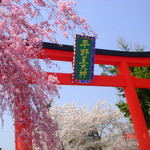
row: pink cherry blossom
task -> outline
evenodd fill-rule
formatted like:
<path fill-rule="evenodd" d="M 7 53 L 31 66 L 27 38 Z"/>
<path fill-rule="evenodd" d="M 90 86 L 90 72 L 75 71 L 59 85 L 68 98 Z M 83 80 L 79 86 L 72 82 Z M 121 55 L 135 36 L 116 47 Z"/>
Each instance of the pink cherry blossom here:
<path fill-rule="evenodd" d="M 3 123 L 3 116 L 5 111 L 9 111 L 14 118 L 16 126 L 23 126 L 21 125 L 29 126 L 29 128 L 23 128 L 21 132 L 16 130 L 16 132 L 20 139 L 27 137 L 24 141 L 25 145 L 30 148 L 29 141 L 32 137 L 33 143 L 33 149 L 44 149 L 44 143 L 46 144 L 49 150 L 51 149 L 55 150 L 59 145 L 59 141 L 56 136 L 55 133 L 57 129 L 57 126 L 47 114 L 46 105 L 52 101 L 55 96 L 59 96 L 58 89 L 58 83 L 57 79 L 52 76 L 48 77 L 41 67 L 38 58 L 37 60 L 39 54 L 43 53 L 42 46 L 42 42 L 45 40 L 52 42 L 58 43 L 55 37 L 56 36 L 58 28 L 67 39 L 69 36 L 69 31 L 74 29 L 79 29 L 85 34 L 90 32 L 93 35 L 94 32 L 91 29 L 87 31 L 88 26 L 86 20 L 78 16 L 75 11 L 73 7 L 77 4 L 73 1 L 61 0 L 32 0 L 34 1 L 26 0 L 3 0 L 0 4 L 0 78 L 0 84 L 1 82 L 0 91 L 0 117 Z M 45 61 L 50 68 L 53 62 L 47 59 Z"/>

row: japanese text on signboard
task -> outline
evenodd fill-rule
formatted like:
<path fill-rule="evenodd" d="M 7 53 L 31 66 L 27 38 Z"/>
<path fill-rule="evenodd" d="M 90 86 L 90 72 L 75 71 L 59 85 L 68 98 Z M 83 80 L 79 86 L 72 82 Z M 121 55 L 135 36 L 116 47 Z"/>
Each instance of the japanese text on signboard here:
<path fill-rule="evenodd" d="M 83 37 L 80 35 L 76 35 L 75 51 L 74 66 L 74 81 L 81 82 L 83 82 L 87 83 L 91 81 L 93 77 L 94 63 L 94 61 L 95 39 L 94 37 L 88 37 L 90 36 Z"/>

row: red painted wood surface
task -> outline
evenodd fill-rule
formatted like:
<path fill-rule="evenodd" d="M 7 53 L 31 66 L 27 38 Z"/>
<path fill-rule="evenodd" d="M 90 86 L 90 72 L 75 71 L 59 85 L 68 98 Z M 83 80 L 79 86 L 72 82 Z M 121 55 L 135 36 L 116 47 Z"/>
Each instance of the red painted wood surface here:
<path fill-rule="evenodd" d="M 125 95 L 127 100 L 128 106 L 131 116 L 135 131 L 140 150 L 149 150 L 150 146 L 150 139 L 145 121 L 143 114 L 135 88 L 150 88 L 150 79 L 140 79 L 130 75 L 129 66 L 138 66 L 142 67 L 146 66 L 150 66 L 150 58 L 140 57 L 126 57 L 118 56 L 100 55 L 96 55 L 95 58 L 95 64 L 101 64 L 114 65 L 118 66 L 119 71 L 119 75 L 113 76 L 94 76 L 94 80 L 90 83 L 89 84 L 73 83 L 72 80 L 72 74 L 68 74 L 58 73 L 57 76 L 59 81 L 61 85 L 71 85 L 92 86 L 106 86 L 119 87 L 123 87 L 125 92 Z M 51 49 L 45 49 L 45 54 L 50 58 L 55 60 L 64 61 L 68 61 L 72 62 L 73 58 L 73 52 L 55 50 Z"/>
<path fill-rule="evenodd" d="M 124 76 L 124 77 L 126 81 L 126 87 L 125 85 L 124 90 L 128 106 L 128 108 L 130 112 L 131 117 L 135 132 L 139 146 L 140 150 L 149 150 L 150 148 L 150 138 L 147 127 L 145 121 L 144 117 L 140 104 L 136 90 L 132 79 L 130 71 L 128 67 L 128 63 L 124 61 L 120 63 L 119 68 L 119 73 Z"/>
<path fill-rule="evenodd" d="M 16 105 L 15 111 L 15 115 L 17 118 L 13 118 L 15 119 L 15 144 L 16 150 L 32 150 L 32 131 L 30 129 L 30 112 L 29 107 L 25 106 L 25 105 L 20 108 L 21 109 L 16 109 L 20 105 L 18 100 L 17 102 L 16 100 L 15 107 Z M 20 137 L 20 134 L 22 134 L 22 130 L 24 130 L 27 132 L 25 133 L 24 134 L 24 135 Z M 26 113 L 24 114 L 23 112 L 25 111 Z M 18 119 L 19 116 L 20 120 L 18 120 Z M 26 142 L 26 141 L 28 141 L 27 145 Z"/>
<path fill-rule="evenodd" d="M 123 75 L 109 76 L 94 75 L 94 80 L 89 83 L 76 83 L 72 82 L 72 74 L 70 73 L 53 73 L 47 72 L 48 75 L 52 75 L 57 77 L 61 85 L 72 85 L 89 86 L 100 86 L 117 87 L 125 87 L 126 85 L 126 81 Z M 135 88 L 144 88 L 149 89 L 150 87 L 150 79 L 146 79 L 136 78 L 135 76 L 131 76 Z"/>
<path fill-rule="evenodd" d="M 124 138 L 127 139 L 136 139 L 136 135 L 132 133 L 127 133 L 129 134 L 124 134 Z"/>
<path fill-rule="evenodd" d="M 101 55 L 95 55 L 95 64 L 100 64 L 115 65 L 119 65 L 121 61 L 122 62 L 124 61 L 129 63 L 127 64 L 130 66 L 150 66 L 150 58 L 148 57 L 127 57 L 117 56 Z M 52 49 L 44 49 L 45 52 L 43 54 L 39 55 L 39 57 L 40 59 L 49 58 L 53 60 L 66 61 L 72 62 L 73 60 L 73 52 L 69 51 L 56 50 Z"/>
<path fill-rule="evenodd" d="M 53 74 L 53 75 L 57 76 L 60 83 L 60 85 L 70 85 L 91 86 L 104 86 L 119 87 L 123 87 L 124 89 L 129 109 L 134 127 L 135 131 L 135 135 L 136 135 L 140 150 L 150 150 L 150 138 L 143 114 L 135 88 L 150 88 L 150 79 L 140 79 L 133 76 L 131 76 L 128 66 L 139 66 L 143 67 L 146 66 L 150 66 L 150 57 L 125 57 L 121 56 L 101 55 L 96 55 L 95 58 L 95 64 L 99 64 L 114 65 L 118 66 L 119 74 L 115 76 L 101 76 L 95 75 L 93 80 L 92 82 L 88 84 L 74 83 L 72 81 L 72 74 L 62 73 L 46 73 L 49 75 Z M 46 49 L 45 47 L 44 52 L 37 58 L 42 59 L 49 58 L 53 60 L 63 61 L 67 61 L 72 62 L 73 60 L 73 52 L 71 51 L 60 50 L 50 49 Z M 23 145 L 23 141 L 17 141 L 16 145 Z M 25 128 L 23 127 L 18 127 L 16 124 L 16 130 L 22 130 L 19 128 Z M 26 149 L 15 149 L 18 150 L 28 150 Z"/>

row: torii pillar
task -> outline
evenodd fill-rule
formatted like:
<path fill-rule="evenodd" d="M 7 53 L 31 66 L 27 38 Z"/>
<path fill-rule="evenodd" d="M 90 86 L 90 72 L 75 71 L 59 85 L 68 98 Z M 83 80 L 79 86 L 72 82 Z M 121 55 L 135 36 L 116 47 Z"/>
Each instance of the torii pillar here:
<path fill-rule="evenodd" d="M 150 79 L 141 79 L 131 75 L 129 68 L 131 66 L 140 66 L 138 67 L 150 66 L 150 52 L 128 52 L 118 51 L 108 50 L 96 49 L 95 62 L 95 64 L 112 65 L 118 66 L 118 68 L 119 74 L 115 76 L 108 76 L 94 75 L 94 78 L 92 82 L 87 84 L 77 83 L 73 83 L 72 80 L 72 74 L 66 73 L 46 73 L 50 75 L 52 74 L 57 76 L 60 83 L 60 85 L 70 85 L 91 86 L 100 86 L 119 87 L 123 87 L 124 89 L 127 102 L 131 117 L 139 147 L 140 150 L 150 150 L 150 138 L 143 114 L 138 97 L 136 90 L 136 88 L 145 88 L 149 89 L 150 87 Z M 47 57 L 53 60 L 74 62 L 73 61 L 73 46 L 53 44 L 49 43 L 43 43 L 44 55 L 45 53 L 44 57 L 42 53 L 38 58 L 43 59 Z M 22 141 L 16 140 L 16 146 L 19 142 L 19 145 L 23 145 Z M 17 129 L 19 128 L 16 126 L 16 130 L 21 130 L 21 128 Z M 18 150 L 27 150 L 29 149 L 15 149 Z M 31 148 L 30 150 L 32 150 L 32 145 L 31 143 Z"/>

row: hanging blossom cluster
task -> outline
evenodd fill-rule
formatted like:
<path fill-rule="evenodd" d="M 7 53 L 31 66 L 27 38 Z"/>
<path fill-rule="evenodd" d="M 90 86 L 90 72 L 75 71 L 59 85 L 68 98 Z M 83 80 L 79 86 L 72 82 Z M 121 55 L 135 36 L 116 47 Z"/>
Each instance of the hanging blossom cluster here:
<path fill-rule="evenodd" d="M 94 34 L 86 22 L 86 20 L 78 16 L 74 9 L 75 2 L 71 1 L 63 0 L 16 0 L 2 0 L 0 3 L 0 85 L 0 116 L 3 123 L 3 116 L 5 111 L 9 110 L 13 117 L 14 117 L 16 129 L 17 135 L 17 141 L 22 139 L 28 149 L 29 144 L 31 138 L 35 149 L 44 149 L 46 143 L 46 145 L 49 150 L 52 149 L 54 150 L 59 142 L 55 135 L 55 131 L 57 130 L 57 126 L 53 122 L 47 114 L 46 104 L 51 102 L 51 99 L 56 96 L 59 96 L 58 91 L 58 82 L 56 78 L 52 76 L 48 76 L 42 69 L 37 58 L 42 51 L 42 42 L 47 39 L 50 42 L 59 43 L 55 37 L 59 29 L 65 37 L 68 38 L 69 33 L 76 29 L 82 33 L 88 33 Z M 46 63 L 51 67 L 52 65 L 51 61 L 46 59 Z M 23 125 L 23 130 L 17 130 L 22 127 Z"/>

